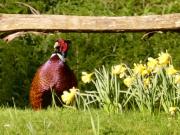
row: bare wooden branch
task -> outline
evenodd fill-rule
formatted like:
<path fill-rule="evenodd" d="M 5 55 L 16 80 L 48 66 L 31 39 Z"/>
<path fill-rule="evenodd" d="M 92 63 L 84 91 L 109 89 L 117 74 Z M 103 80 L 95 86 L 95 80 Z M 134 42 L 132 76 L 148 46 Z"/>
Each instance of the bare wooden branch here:
<path fill-rule="evenodd" d="M 22 5 L 29 8 L 32 13 L 38 15 L 40 14 L 40 12 L 31 6 L 25 3 L 21 2 L 14 2 L 20 5 Z"/>
<path fill-rule="evenodd" d="M 40 32 L 36 32 L 32 31 L 25 32 L 21 31 L 23 32 L 16 32 L 12 34 L 10 34 L 4 37 L 3 38 L 4 41 L 9 42 L 15 39 L 15 38 L 25 36 L 26 34 L 30 34 L 41 35 L 46 35 L 47 33 Z"/>
<path fill-rule="evenodd" d="M 156 33 L 162 34 L 164 32 L 160 31 L 150 31 L 152 32 L 148 32 L 143 35 L 141 39 L 143 40 L 147 40 L 148 39 L 154 35 Z"/>
<path fill-rule="evenodd" d="M 92 16 L 77 16 L 55 15 L 35 15 L 15 14 L 0 14 L 0 32 L 19 31 L 41 31 L 52 32 L 56 31 L 65 32 L 128 32 L 149 31 L 180 31 L 180 12 L 175 14 L 159 15 L 137 16 L 110 17 L 100 16 L 96 17 Z"/>

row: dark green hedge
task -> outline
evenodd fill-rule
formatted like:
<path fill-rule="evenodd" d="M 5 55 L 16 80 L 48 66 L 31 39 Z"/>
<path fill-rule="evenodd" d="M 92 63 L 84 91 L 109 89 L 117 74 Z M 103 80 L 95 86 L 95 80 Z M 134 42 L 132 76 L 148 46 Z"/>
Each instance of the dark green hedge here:
<path fill-rule="evenodd" d="M 8 105 L 12 106 L 14 103 L 20 107 L 24 107 L 28 105 L 28 96 L 30 84 L 34 74 L 37 68 L 48 59 L 53 51 L 53 47 L 54 41 L 58 38 L 64 38 L 69 39 L 73 42 L 69 53 L 68 54 L 68 62 L 70 66 L 75 72 L 79 80 L 80 80 L 81 71 L 91 71 L 95 68 L 101 67 L 101 65 L 109 66 L 123 62 L 131 66 L 135 62 L 146 61 L 149 56 L 156 57 L 159 52 L 167 50 L 172 56 L 174 64 L 176 68 L 180 68 L 180 39 L 179 33 L 168 32 L 163 34 L 158 33 L 146 40 L 141 39 L 145 33 L 71 33 L 58 33 L 40 36 L 28 35 L 27 36 L 18 38 L 9 43 L 0 40 L 0 105 Z M 79 15 L 108 15 L 112 16 L 131 15 L 160 14 L 180 12 L 180 3 L 176 0 L 157 0 L 137 2 L 136 0 L 95 0 L 90 1 L 88 0 L 45 0 L 38 1 L 34 0 L 31 1 L 27 0 L 23 0 L 23 2 L 30 5 L 36 9 L 41 13 L 54 14 Z M 31 11 L 25 6 L 15 3 L 14 0 L 11 2 L 5 0 L 1 0 L 0 7 L 0 13 L 31 13 Z M 85 90 L 92 89 L 83 85 L 79 81 L 79 88 Z M 1 36 L 4 33 L 0 33 Z"/>

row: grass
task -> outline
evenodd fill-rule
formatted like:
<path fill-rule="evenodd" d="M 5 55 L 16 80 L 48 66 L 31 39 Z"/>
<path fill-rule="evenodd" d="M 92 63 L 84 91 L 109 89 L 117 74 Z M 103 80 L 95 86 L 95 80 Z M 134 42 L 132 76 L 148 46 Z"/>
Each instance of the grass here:
<path fill-rule="evenodd" d="M 35 111 L 28 109 L 22 110 L 11 108 L 0 108 L 0 135 L 12 135 L 16 134 L 21 135 L 60 135 L 58 134 L 65 135 L 92 135 L 95 133 L 94 130 L 99 130 L 99 134 L 108 135 L 130 134 L 137 135 L 135 134 L 147 135 L 160 134 L 164 135 L 175 134 L 180 134 L 179 127 L 180 129 L 180 117 L 172 118 L 168 114 L 162 113 L 153 115 L 148 113 L 144 113 L 136 112 L 132 111 L 120 114 L 113 114 L 109 115 L 103 111 L 99 110 L 91 110 L 91 114 L 87 111 L 80 111 L 69 109 L 54 109 L 50 108 L 47 110 Z"/>

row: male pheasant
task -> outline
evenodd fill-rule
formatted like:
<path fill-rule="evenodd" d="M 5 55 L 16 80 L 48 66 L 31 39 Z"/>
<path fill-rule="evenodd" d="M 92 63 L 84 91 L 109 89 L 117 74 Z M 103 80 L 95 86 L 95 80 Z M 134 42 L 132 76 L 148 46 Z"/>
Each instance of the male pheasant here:
<path fill-rule="evenodd" d="M 49 60 L 42 65 L 37 71 L 32 81 L 31 87 L 30 90 L 30 103 L 33 109 L 38 110 L 36 109 L 47 108 L 52 102 L 52 90 L 54 91 L 58 98 L 56 98 L 56 104 L 60 106 L 62 105 L 61 95 L 63 94 L 63 91 L 68 90 L 73 87 L 77 87 L 77 80 L 73 72 L 69 67 L 65 61 L 66 56 L 68 51 L 70 42 L 69 40 L 60 39 L 55 42 L 54 48 L 57 50 L 51 55 L 51 56 Z"/>

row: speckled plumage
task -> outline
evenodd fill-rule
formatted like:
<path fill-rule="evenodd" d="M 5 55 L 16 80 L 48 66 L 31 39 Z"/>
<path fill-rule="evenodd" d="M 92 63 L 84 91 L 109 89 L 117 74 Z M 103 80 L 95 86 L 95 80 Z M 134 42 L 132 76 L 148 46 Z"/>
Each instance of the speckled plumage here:
<path fill-rule="evenodd" d="M 49 104 L 50 106 L 52 98 L 51 92 L 52 88 L 55 92 L 57 96 L 60 98 L 64 90 L 68 90 L 73 87 L 77 87 L 77 81 L 75 76 L 73 72 L 68 66 L 68 65 L 61 60 L 59 58 L 57 55 L 54 55 L 44 64 L 38 69 L 33 79 L 30 90 L 30 103 L 33 109 L 37 109 L 46 108 Z M 57 103 L 57 105 L 61 105 L 61 102 L 58 102 L 59 100 L 58 98 Z"/>

